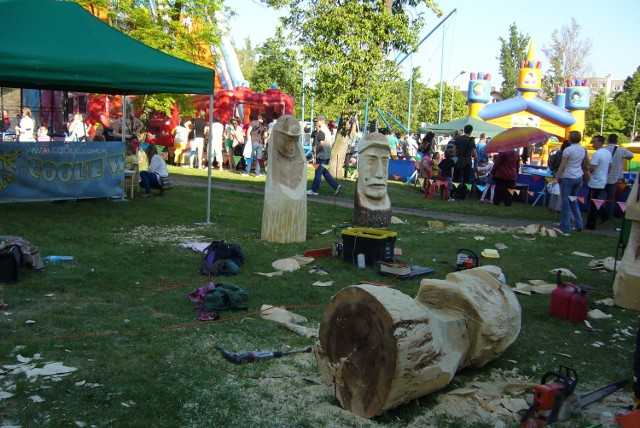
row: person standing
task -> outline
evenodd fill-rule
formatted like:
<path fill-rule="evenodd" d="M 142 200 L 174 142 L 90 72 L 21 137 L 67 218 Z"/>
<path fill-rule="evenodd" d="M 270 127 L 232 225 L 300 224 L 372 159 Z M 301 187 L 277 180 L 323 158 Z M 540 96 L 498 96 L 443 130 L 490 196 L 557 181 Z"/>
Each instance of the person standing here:
<path fill-rule="evenodd" d="M 560 183 L 562 203 L 560 229 L 564 232 L 571 231 L 571 214 L 573 214 L 575 224 L 575 231 L 581 232 L 583 228 L 583 222 L 578 204 L 577 195 L 583 184 L 583 163 L 588 156 L 585 148 L 580 145 L 582 137 L 580 132 L 576 131 L 571 131 L 568 138 L 570 145 L 563 151 L 561 164 L 557 172 L 557 178 Z"/>
<path fill-rule="evenodd" d="M 455 139 L 454 144 L 456 147 L 456 152 L 458 159 L 456 165 L 456 177 L 454 177 L 454 181 L 458 182 L 459 184 L 456 190 L 457 195 L 457 199 L 464 200 L 468 190 L 466 185 L 471 184 L 474 161 L 477 159 L 477 155 L 475 142 L 471 135 L 473 131 L 473 125 L 465 125 L 463 135 Z"/>
<path fill-rule="evenodd" d="M 185 125 L 184 121 L 182 119 L 177 127 L 175 127 L 173 131 L 174 137 L 174 166 L 182 166 L 183 160 L 183 152 L 186 147 L 188 140 L 189 129 Z"/>
<path fill-rule="evenodd" d="M 18 141 L 23 142 L 35 142 L 34 133 L 34 122 L 31 116 L 31 110 L 28 108 L 23 108 L 23 115 L 20 120 L 19 124 L 15 129 L 18 134 L 19 132 Z"/>
<path fill-rule="evenodd" d="M 113 136 L 118 141 L 120 141 L 124 133 L 125 141 L 133 142 L 134 149 L 137 149 L 138 134 L 140 134 L 144 128 L 144 125 L 140 119 L 136 117 L 132 108 L 128 113 L 128 117 L 124 121 L 121 115 L 113 124 Z"/>
<path fill-rule="evenodd" d="M 10 113 L 6 110 L 2 110 L 2 121 L 0 124 L 0 131 L 3 132 L 9 132 L 11 128 L 11 122 L 9 114 Z"/>
<path fill-rule="evenodd" d="M 87 128 L 82 115 L 80 113 L 76 113 L 73 118 L 73 119 L 68 125 L 68 129 L 69 135 L 72 139 L 72 141 L 83 141 L 81 142 L 87 141 Z"/>
<path fill-rule="evenodd" d="M 588 210 L 586 225 L 586 229 L 595 230 L 597 216 L 599 215 L 601 219 L 601 223 L 608 221 L 610 217 L 604 206 L 597 207 L 591 203 L 592 199 L 605 199 L 605 189 L 607 178 L 611 164 L 612 156 L 610 151 L 603 147 L 605 137 L 598 135 L 593 137 L 591 143 L 594 149 L 596 150 L 591 159 L 590 166 L 590 179 L 588 183 L 589 189 L 589 194 L 587 202 Z"/>
<path fill-rule="evenodd" d="M 236 167 L 234 155 L 234 149 L 243 143 L 245 138 L 243 130 L 239 123 L 239 117 L 233 117 L 230 121 L 230 125 L 227 125 L 225 145 L 226 149 L 229 159 L 229 171 L 235 171 Z"/>
<path fill-rule="evenodd" d="M 318 195 L 322 177 L 324 177 L 327 182 L 334 190 L 334 195 L 337 195 L 341 189 L 341 185 L 339 185 L 325 166 L 329 164 L 332 150 L 331 134 L 325 123 L 325 117 L 321 115 L 314 120 L 315 124 L 316 133 L 314 141 L 314 148 L 317 167 L 315 171 L 314 179 L 312 184 L 312 188 L 307 191 L 307 195 L 314 196 Z"/>
<path fill-rule="evenodd" d="M 193 159 L 190 159 L 190 166 L 191 166 L 197 169 L 201 167 L 204 147 L 205 129 L 208 126 L 204 118 L 205 112 L 202 108 L 198 112 L 197 117 L 193 121 L 193 125 L 194 137 L 190 145 L 192 152 L 195 152 L 195 162 L 192 163 Z"/>
<path fill-rule="evenodd" d="M 503 200 L 505 207 L 508 207 L 512 205 L 513 196 L 511 191 L 515 186 L 520 165 L 520 158 L 516 150 L 509 150 L 499 153 L 494 158 L 494 165 L 492 169 L 493 179 L 495 186 L 493 205 L 499 205 Z"/>
<path fill-rule="evenodd" d="M 626 148 L 618 146 L 618 136 L 615 134 L 610 134 L 607 138 L 607 145 L 606 149 L 612 154 L 611 168 L 608 173 L 605 189 L 606 199 L 606 208 L 609 215 L 614 217 L 617 198 L 616 198 L 618 183 L 623 182 L 624 176 L 624 170 L 623 165 L 624 159 L 630 160 L 633 158 L 634 154 Z"/>
<path fill-rule="evenodd" d="M 213 118 L 213 122 L 209 128 L 209 132 L 211 132 L 212 144 L 212 150 L 211 159 L 215 158 L 216 162 L 218 163 L 218 167 L 219 171 L 223 171 L 223 155 L 222 155 L 224 139 L 224 127 L 220 121 L 221 120 L 220 115 L 216 114 Z"/>
<path fill-rule="evenodd" d="M 255 177 L 261 177 L 259 160 L 262 159 L 263 149 L 263 132 L 268 129 L 264 123 L 265 116 L 264 113 L 260 113 L 257 119 L 252 120 L 247 130 L 248 140 L 246 144 L 250 144 L 250 152 L 246 147 L 245 150 L 245 160 L 248 159 L 244 176 L 249 176 L 252 162 L 255 161 Z M 250 156 L 246 156 L 247 153 Z"/>
<path fill-rule="evenodd" d="M 479 137 L 479 141 L 476 145 L 477 161 L 480 162 L 484 160 L 488 160 L 489 159 L 489 155 L 483 153 L 483 150 L 487 143 L 486 135 L 485 133 L 481 133 Z"/>

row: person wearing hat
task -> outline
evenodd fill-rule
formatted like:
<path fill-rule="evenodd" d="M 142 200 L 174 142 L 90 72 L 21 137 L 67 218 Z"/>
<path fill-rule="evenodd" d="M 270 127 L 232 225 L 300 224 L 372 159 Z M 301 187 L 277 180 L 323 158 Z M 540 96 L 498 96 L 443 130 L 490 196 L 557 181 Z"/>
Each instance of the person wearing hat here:
<path fill-rule="evenodd" d="M 279 118 L 272 129 L 268 146 L 269 167 L 267 171 L 261 237 L 264 241 L 281 243 L 302 242 L 306 241 L 307 205 L 305 192 L 306 186 L 306 169 L 307 165 L 301 142 L 301 129 L 300 122 L 294 116 L 286 115 Z"/>
<path fill-rule="evenodd" d="M 391 153 L 387 138 L 379 133 L 368 133 L 360 143 L 358 148 L 359 158 L 358 177 L 356 185 L 356 193 L 352 223 L 358 226 L 379 228 L 388 226 L 391 221 L 391 205 L 387 190 L 388 170 L 389 158 Z"/>
<path fill-rule="evenodd" d="M 331 157 L 332 145 L 331 133 L 326 125 L 325 117 L 320 114 L 314 121 L 316 132 L 313 146 L 314 148 L 317 167 L 315 171 L 314 179 L 312 184 L 312 188 L 307 191 L 307 195 L 314 196 L 318 195 L 321 181 L 323 175 L 327 182 L 334 190 L 334 195 L 337 195 L 341 189 L 341 185 L 338 184 L 329 171 L 324 165 L 328 165 Z"/>
<path fill-rule="evenodd" d="M 240 126 L 240 122 L 239 117 L 235 116 L 230 120 L 230 124 L 227 125 L 226 134 L 225 146 L 228 157 L 229 170 L 234 172 L 236 168 L 234 156 L 234 150 L 237 146 L 242 144 L 245 137 L 242 126 Z"/>

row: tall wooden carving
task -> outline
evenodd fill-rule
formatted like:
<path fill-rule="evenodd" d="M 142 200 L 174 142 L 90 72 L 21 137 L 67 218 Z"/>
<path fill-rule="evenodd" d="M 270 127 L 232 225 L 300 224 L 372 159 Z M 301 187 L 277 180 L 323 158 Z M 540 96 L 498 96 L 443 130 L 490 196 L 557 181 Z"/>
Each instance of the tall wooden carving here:
<path fill-rule="evenodd" d="M 307 210 L 306 185 L 306 164 L 300 136 L 301 130 L 299 122 L 294 116 L 286 115 L 279 118 L 273 128 L 269 139 L 268 152 L 268 166 L 263 209 L 261 236 L 264 241 L 279 243 L 304 242 L 306 238 Z"/>
<path fill-rule="evenodd" d="M 387 192 L 388 166 L 390 151 L 386 136 L 378 133 L 369 133 L 364 137 L 359 146 L 358 175 L 354 205 L 354 212 L 352 220 L 353 225 L 365 227 L 380 228 L 388 226 L 391 221 L 391 204 Z"/>
<path fill-rule="evenodd" d="M 379 415 L 394 407 L 443 388 L 449 383 L 457 371 L 468 366 L 480 367 L 499 356 L 517 337 L 520 331 L 521 313 L 519 302 L 510 288 L 498 280 L 500 269 L 492 266 L 483 267 L 449 274 L 445 280 L 423 280 L 417 297 L 413 299 L 397 290 L 383 287 L 360 285 L 350 286 L 337 293 L 332 299 L 324 313 L 320 328 L 319 342 L 315 348 L 315 355 L 321 375 L 343 408 L 367 418 Z"/>
<path fill-rule="evenodd" d="M 640 190 L 639 186 L 640 174 L 637 175 L 631 191 L 627 199 L 627 209 L 625 215 L 626 219 L 631 221 L 631 228 L 628 241 L 624 251 L 622 259 L 617 265 L 616 275 L 613 286 L 614 296 L 614 302 L 619 306 L 640 311 Z"/>

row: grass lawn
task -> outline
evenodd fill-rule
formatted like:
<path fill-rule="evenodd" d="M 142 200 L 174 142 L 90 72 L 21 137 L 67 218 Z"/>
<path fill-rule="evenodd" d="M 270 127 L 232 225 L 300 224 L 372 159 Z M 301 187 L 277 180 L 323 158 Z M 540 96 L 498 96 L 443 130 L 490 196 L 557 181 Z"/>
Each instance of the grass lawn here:
<path fill-rule="evenodd" d="M 20 283 L 0 286 L 0 297 L 8 307 L 0 315 L 0 423 L 25 426 L 268 427 L 385 426 L 492 427 L 493 423 L 472 423 L 443 416 L 424 422 L 441 394 L 435 394 L 412 401 L 370 421 L 341 410 L 329 389 L 304 379 L 320 379 L 312 354 L 302 354 L 254 364 L 234 365 L 223 359 L 214 347 L 219 345 L 235 353 L 256 350 L 298 350 L 314 344 L 314 340 L 300 336 L 262 318 L 257 313 L 263 304 L 282 305 L 307 318 L 306 327 L 318 327 L 325 305 L 338 290 L 362 280 L 386 282 L 405 293 L 415 297 L 421 278 L 403 281 L 378 276 L 371 268 L 361 269 L 335 258 L 319 258 L 313 263 L 329 271 L 329 276 L 310 275 L 307 268 L 270 278 L 252 273 L 273 271 L 273 260 L 342 242 L 334 227 L 351 220 L 352 209 L 335 204 L 308 203 L 307 242 L 288 245 L 261 242 L 262 195 L 215 188 L 212 192 L 211 223 L 205 226 L 206 188 L 178 186 L 161 197 L 137 198 L 129 202 L 98 200 L 0 205 L 0 235 L 20 235 L 39 247 L 41 255 L 74 255 L 74 263 L 48 264 L 43 272 L 24 271 Z M 395 214 L 407 223 L 388 227 L 399 235 L 395 246 L 402 248 L 404 261 L 434 268 L 433 278 L 442 278 L 455 269 L 442 261 L 453 262 L 459 248 L 469 248 L 478 253 L 501 242 L 507 246 L 493 262 L 502 268 L 510 287 L 530 276 L 555 281 L 551 268 L 566 267 L 577 275 L 575 282 L 597 288 L 588 294 L 592 302 L 611 296 L 612 273 L 588 270 L 589 259 L 571 254 L 578 250 L 602 259 L 615 253 L 617 237 L 588 232 L 559 238 L 539 237 L 532 241 L 522 239 L 522 234 L 456 226 L 457 214 L 503 218 L 506 225 L 517 218 L 550 225 L 557 217 L 541 207 L 527 208 L 517 202 L 511 209 L 467 202 L 425 201 L 419 191 L 403 184 L 389 184 L 393 208 L 414 208 L 425 215 L 446 213 L 445 229 L 428 229 L 425 216 Z M 580 393 L 632 375 L 632 359 L 639 314 L 615 307 L 600 307 L 613 318 L 593 321 L 594 330 L 548 316 L 550 295 L 517 296 L 522 306 L 522 331 L 516 342 L 500 357 L 482 369 L 461 371 L 445 392 L 477 380 L 516 375 L 537 383 L 543 373 L 564 364 L 574 367 L 580 376 Z M 214 239 L 241 244 L 247 261 L 237 276 L 215 279 L 245 287 L 249 294 L 248 312 L 224 312 L 218 322 L 198 322 L 187 294 L 208 281 L 197 273 L 202 256 L 178 245 L 186 241 L 209 242 Z M 5 366 L 19 364 L 19 358 L 36 358 L 30 363 L 60 362 L 77 370 L 61 378 L 29 377 Z M 215 170 L 214 183 L 233 183 L 256 190 L 264 187 L 264 180 Z M 170 172 L 205 180 L 205 172 L 170 167 Z M 352 200 L 355 182 L 345 180 L 339 199 Z M 588 421 L 578 418 L 558 426 L 588 426 Z M 316 280 L 335 282 L 331 287 L 311 286 Z M 320 193 L 329 196 L 329 185 L 322 183 Z M 617 219 L 608 228 L 620 226 Z"/>

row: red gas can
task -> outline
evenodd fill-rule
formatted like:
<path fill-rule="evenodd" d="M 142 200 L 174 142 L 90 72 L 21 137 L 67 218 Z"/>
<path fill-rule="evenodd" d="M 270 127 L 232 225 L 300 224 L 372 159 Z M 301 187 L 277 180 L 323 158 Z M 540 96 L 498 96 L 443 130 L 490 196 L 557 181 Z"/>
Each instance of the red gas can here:
<path fill-rule="evenodd" d="M 551 298 L 550 315 L 562 318 L 568 318 L 572 298 L 579 290 L 577 286 L 573 284 L 565 282 L 559 282 L 556 288 L 552 291 Z"/>
<path fill-rule="evenodd" d="M 569 311 L 568 318 L 571 322 L 576 323 L 581 322 L 587 319 L 587 317 L 589 306 L 589 301 L 585 291 L 580 288 L 579 292 L 575 293 L 571 298 Z"/>

